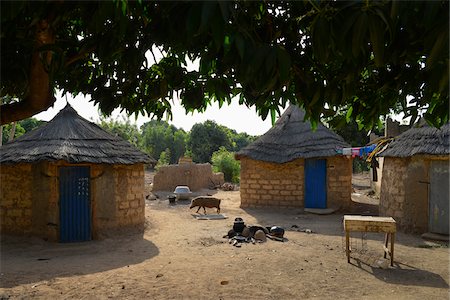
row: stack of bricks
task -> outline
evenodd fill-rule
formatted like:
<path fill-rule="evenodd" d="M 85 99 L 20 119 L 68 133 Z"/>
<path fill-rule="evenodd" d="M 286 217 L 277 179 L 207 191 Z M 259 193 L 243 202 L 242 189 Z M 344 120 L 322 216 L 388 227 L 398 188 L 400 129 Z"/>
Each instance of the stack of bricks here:
<path fill-rule="evenodd" d="M 114 176 L 115 188 L 116 190 L 115 195 L 117 226 L 144 226 L 145 217 L 144 208 L 145 210 L 144 194 L 144 168 L 143 164 L 136 164 L 138 165 L 126 166 L 115 166 Z"/>
<path fill-rule="evenodd" d="M 0 209 L 1 231 L 3 233 L 13 233 L 22 234 L 31 232 L 32 228 L 32 197 L 31 193 L 32 179 L 32 168 L 31 164 L 21 164 L 12 166 L 2 165 L 1 168 L 1 178 L 0 178 L 2 187 L 0 190 Z"/>
<path fill-rule="evenodd" d="M 282 208 L 291 207 L 303 207 L 304 163 L 303 159 L 299 159 L 292 162 L 281 164 L 259 161 L 246 158 L 241 158 L 241 181 L 240 185 L 241 201 L 241 207 L 260 207 L 273 206 Z"/>

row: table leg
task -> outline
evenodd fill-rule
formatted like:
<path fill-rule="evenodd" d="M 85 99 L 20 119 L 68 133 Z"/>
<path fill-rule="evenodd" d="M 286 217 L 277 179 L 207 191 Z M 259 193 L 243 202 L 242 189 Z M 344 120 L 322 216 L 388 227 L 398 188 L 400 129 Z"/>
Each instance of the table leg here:
<path fill-rule="evenodd" d="M 391 233 L 390 236 L 391 234 L 391 249 L 390 253 L 391 259 L 391 266 L 393 266 L 394 258 L 394 245 L 395 237 L 395 233 Z"/>
<path fill-rule="evenodd" d="M 346 250 L 347 260 L 349 264 L 350 262 L 350 256 L 349 241 L 349 231 L 346 231 Z"/>
<path fill-rule="evenodd" d="M 388 249 L 389 235 L 389 233 L 386 233 L 385 236 L 385 244 L 384 242 L 385 248 L 383 249 Z M 388 257 L 387 256 L 387 250 L 385 250 L 384 253 L 384 258 Z M 392 244 L 392 239 L 391 241 L 391 246 Z"/>

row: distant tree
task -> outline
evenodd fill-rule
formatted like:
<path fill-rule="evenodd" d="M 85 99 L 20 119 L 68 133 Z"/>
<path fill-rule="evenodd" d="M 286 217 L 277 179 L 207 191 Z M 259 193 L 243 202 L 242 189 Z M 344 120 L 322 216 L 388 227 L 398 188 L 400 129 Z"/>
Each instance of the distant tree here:
<path fill-rule="evenodd" d="M 224 173 L 224 177 L 225 181 L 229 182 L 238 183 L 240 175 L 240 166 L 239 162 L 234 159 L 234 153 L 227 151 L 225 147 L 220 147 L 219 151 L 215 151 L 212 155 L 211 162 L 212 160 L 213 170 L 216 172 L 220 172 Z"/>
<path fill-rule="evenodd" d="M 20 126 L 26 131 L 24 132 L 28 132 L 46 123 L 45 121 L 38 120 L 34 118 L 28 118 L 19 122 Z"/>
<path fill-rule="evenodd" d="M 41 121 L 34 118 L 29 118 L 20 121 L 16 123 L 14 133 L 14 139 L 17 138 L 26 133 L 46 123 L 45 121 Z M 14 126 L 14 123 L 2 126 L 2 145 L 11 139 L 12 126 Z"/>
<path fill-rule="evenodd" d="M 250 135 L 246 133 L 237 133 L 233 130 L 232 140 L 233 144 L 233 151 L 236 152 L 240 150 L 248 145 L 257 139 L 257 137 L 255 136 Z"/>
<path fill-rule="evenodd" d="M 156 166 L 155 167 L 156 170 L 160 170 L 158 169 L 163 166 L 169 165 L 170 161 L 171 153 L 169 148 L 167 148 L 167 149 L 161 152 Z"/>
<path fill-rule="evenodd" d="M 143 146 L 152 157 L 159 158 L 162 152 L 169 148 L 170 150 L 169 163 L 176 163 L 181 156 L 185 153 L 187 136 L 185 131 L 167 123 L 166 121 L 161 121 L 153 120 L 141 126 L 143 142 Z"/>
<path fill-rule="evenodd" d="M 130 120 L 127 118 L 125 118 L 121 121 L 108 118 L 101 118 L 100 122 L 100 126 L 111 133 L 121 137 L 140 149 L 142 149 L 142 141 L 141 134 L 139 130 L 135 124 L 131 124 Z"/>
<path fill-rule="evenodd" d="M 213 152 L 217 151 L 221 147 L 225 147 L 225 149 L 231 149 L 232 145 L 226 130 L 215 122 L 210 120 L 208 120 L 202 123 L 198 123 L 193 126 L 190 132 L 188 143 L 188 147 L 192 154 L 192 158 L 194 162 L 201 163 L 210 162 Z"/>
<path fill-rule="evenodd" d="M 2 144 L 4 144 L 12 140 L 21 136 L 26 133 L 25 129 L 21 126 L 20 122 L 13 122 L 13 123 L 2 126 Z M 11 133 L 15 134 L 13 135 L 15 136 L 11 137 Z"/>
<path fill-rule="evenodd" d="M 183 130 L 177 130 L 174 134 L 173 138 L 173 142 L 172 155 L 171 163 L 177 163 L 180 157 L 181 157 L 185 154 L 186 150 L 186 145 L 188 137 L 188 134 Z"/>

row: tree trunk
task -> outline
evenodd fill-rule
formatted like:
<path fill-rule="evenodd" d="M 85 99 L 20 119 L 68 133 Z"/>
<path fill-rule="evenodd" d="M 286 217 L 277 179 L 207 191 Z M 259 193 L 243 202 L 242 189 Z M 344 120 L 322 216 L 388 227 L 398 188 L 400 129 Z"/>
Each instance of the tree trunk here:
<path fill-rule="evenodd" d="M 1 105 L 1 125 L 7 124 L 12 122 L 21 120 L 32 116 L 40 112 L 48 109 L 55 102 L 55 98 L 51 89 L 49 75 L 45 69 L 41 59 L 45 59 L 48 65 L 51 63 L 52 55 L 51 51 L 45 52 L 39 52 L 38 50 L 41 46 L 55 43 L 55 36 L 47 20 L 41 20 L 36 24 L 35 39 L 35 49 L 31 59 L 29 78 L 29 92 L 25 99 L 18 102 Z"/>
<path fill-rule="evenodd" d="M 10 142 L 13 141 L 15 135 L 16 125 L 18 123 L 14 122 L 12 123 L 14 124 L 12 124 L 10 133 L 8 141 Z"/>

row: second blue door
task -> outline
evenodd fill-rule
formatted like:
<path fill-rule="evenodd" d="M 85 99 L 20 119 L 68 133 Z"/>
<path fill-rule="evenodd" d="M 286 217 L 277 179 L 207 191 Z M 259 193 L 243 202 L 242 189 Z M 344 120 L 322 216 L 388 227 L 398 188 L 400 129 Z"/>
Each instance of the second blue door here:
<path fill-rule="evenodd" d="M 326 208 L 327 204 L 326 197 L 327 199 L 326 188 L 326 159 L 305 159 L 305 170 L 304 174 L 305 178 L 305 208 Z"/>

